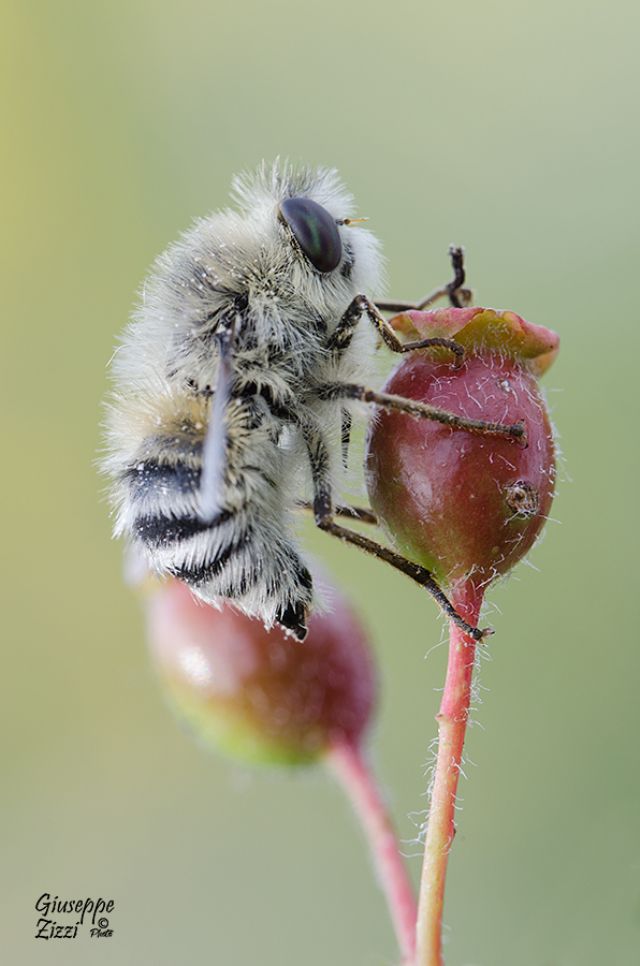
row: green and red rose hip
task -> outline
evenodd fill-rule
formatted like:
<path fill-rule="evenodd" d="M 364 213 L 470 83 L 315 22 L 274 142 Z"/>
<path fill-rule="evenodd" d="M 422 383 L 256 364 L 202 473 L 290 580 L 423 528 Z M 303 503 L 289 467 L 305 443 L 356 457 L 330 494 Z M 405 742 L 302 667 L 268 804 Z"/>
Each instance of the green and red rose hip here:
<path fill-rule="evenodd" d="M 471 575 L 480 587 L 506 572 L 528 552 L 542 528 L 552 502 L 555 476 L 553 435 L 536 377 L 552 364 L 559 342 L 551 331 L 531 324 L 512 313 L 479 308 L 451 308 L 429 312 L 410 312 L 393 319 L 396 328 L 415 338 L 436 337 L 455 338 L 466 348 L 465 362 L 457 369 L 443 350 L 415 352 L 404 357 L 384 387 L 385 392 L 422 401 L 465 417 L 510 424 L 522 421 L 526 428 L 526 445 L 517 440 L 454 430 L 439 423 L 381 410 L 370 426 L 367 449 L 367 483 L 372 506 L 399 551 L 431 570 L 442 583 L 452 588 Z"/>
<path fill-rule="evenodd" d="M 173 580 L 161 583 L 146 603 L 148 636 L 152 657 L 172 706 L 204 742 L 246 762 L 299 765 L 315 761 L 336 744 L 359 746 L 372 716 L 377 692 L 373 659 L 364 630 L 343 597 L 332 588 L 332 611 L 311 615 L 308 636 L 303 645 L 293 641 L 278 626 L 267 631 L 261 621 L 247 617 L 226 603 L 219 610 L 199 601 L 183 583 Z"/>

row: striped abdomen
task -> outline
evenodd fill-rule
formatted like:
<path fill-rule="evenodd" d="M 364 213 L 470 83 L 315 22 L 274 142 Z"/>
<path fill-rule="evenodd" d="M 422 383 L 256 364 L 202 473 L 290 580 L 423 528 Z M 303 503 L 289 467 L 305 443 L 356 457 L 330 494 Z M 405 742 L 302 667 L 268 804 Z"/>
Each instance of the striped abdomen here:
<path fill-rule="evenodd" d="M 301 639 L 306 635 L 306 614 L 312 599 L 312 580 L 290 537 L 290 525 L 286 509 L 282 504 L 284 466 L 282 454 L 273 438 L 259 425 L 245 425 L 245 432 L 232 432 L 229 438 L 225 486 L 217 516 L 210 522 L 201 521 L 197 513 L 201 440 L 178 434 L 145 440 L 140 450 L 143 457 L 120 474 L 118 486 L 120 509 L 118 529 L 142 547 L 154 570 L 179 577 L 206 601 L 229 597 L 245 611 L 270 623 L 278 622 Z"/>

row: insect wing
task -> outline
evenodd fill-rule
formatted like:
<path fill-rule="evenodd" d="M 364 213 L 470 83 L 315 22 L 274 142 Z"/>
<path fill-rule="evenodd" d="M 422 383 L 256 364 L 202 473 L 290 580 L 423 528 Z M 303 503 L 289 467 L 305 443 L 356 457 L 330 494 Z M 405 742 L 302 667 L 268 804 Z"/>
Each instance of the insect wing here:
<path fill-rule="evenodd" d="M 233 328 L 223 331 L 219 338 L 220 355 L 215 392 L 212 400 L 208 424 L 202 450 L 202 462 L 198 506 L 198 515 L 203 522 L 209 523 L 220 513 L 227 451 L 228 432 L 226 416 L 232 388 L 232 352 Z"/>

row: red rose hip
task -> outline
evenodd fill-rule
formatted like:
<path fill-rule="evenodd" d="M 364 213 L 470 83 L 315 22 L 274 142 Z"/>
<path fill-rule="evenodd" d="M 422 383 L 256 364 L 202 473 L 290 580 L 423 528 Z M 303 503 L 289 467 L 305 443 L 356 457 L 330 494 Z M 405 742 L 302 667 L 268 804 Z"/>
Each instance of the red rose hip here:
<path fill-rule="evenodd" d="M 545 522 L 553 497 L 555 474 L 553 435 L 535 376 L 549 365 L 557 349 L 557 337 L 548 330 L 531 325 L 512 313 L 499 313 L 491 309 L 449 309 L 423 313 L 414 312 L 398 317 L 396 327 L 420 336 L 455 337 L 466 349 L 465 361 L 458 369 L 443 355 L 418 351 L 405 357 L 385 385 L 384 392 L 414 399 L 468 418 L 511 424 L 522 421 L 526 429 L 526 442 L 449 428 L 443 424 L 381 409 L 370 426 L 367 448 L 367 482 L 372 506 L 395 545 L 407 556 L 431 570 L 442 583 L 453 587 L 472 574 L 478 587 L 509 571 L 529 550 Z"/>

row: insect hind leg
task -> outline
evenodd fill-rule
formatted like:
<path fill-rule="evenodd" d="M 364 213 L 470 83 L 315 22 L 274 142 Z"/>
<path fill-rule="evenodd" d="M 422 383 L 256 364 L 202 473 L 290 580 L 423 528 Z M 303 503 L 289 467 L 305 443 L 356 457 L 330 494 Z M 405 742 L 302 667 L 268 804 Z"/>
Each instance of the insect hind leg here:
<path fill-rule="evenodd" d="M 436 581 L 432 573 L 420 565 L 402 556 L 361 534 L 335 523 L 331 491 L 331 486 L 327 471 L 329 461 L 326 446 L 319 432 L 310 426 L 304 426 L 303 431 L 309 455 L 314 486 L 314 500 L 313 505 L 315 520 L 318 527 L 329 534 L 352 544 L 383 561 L 403 573 L 430 593 L 450 620 L 476 641 L 481 641 L 493 631 L 490 629 L 481 629 L 469 625 L 455 609 Z"/>
<path fill-rule="evenodd" d="M 287 633 L 292 635 L 299 641 L 304 641 L 308 633 L 308 627 L 307 620 L 312 591 L 312 579 L 311 575 L 305 566 L 300 561 L 297 570 L 300 588 L 305 595 L 296 599 L 290 599 L 276 611 L 275 621 Z"/>
<path fill-rule="evenodd" d="M 261 619 L 268 627 L 276 623 L 289 635 L 300 641 L 304 641 L 308 631 L 307 620 L 313 597 L 313 585 L 312 576 L 293 545 L 287 538 L 285 527 L 272 521 L 268 530 L 263 518 L 260 523 L 256 522 L 242 552 L 227 573 L 225 582 L 218 582 L 213 591 L 222 596 L 232 598 L 237 606 L 251 616 Z"/>

